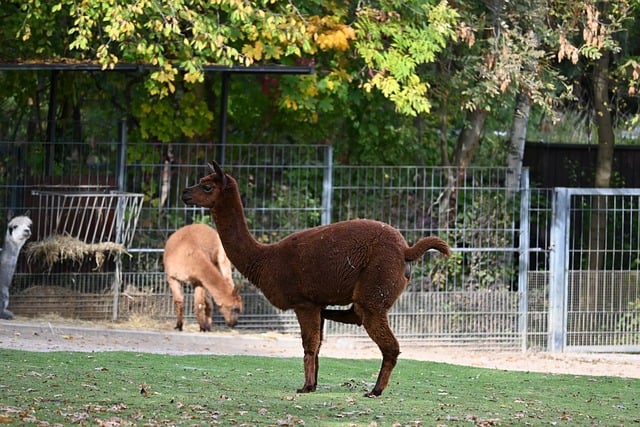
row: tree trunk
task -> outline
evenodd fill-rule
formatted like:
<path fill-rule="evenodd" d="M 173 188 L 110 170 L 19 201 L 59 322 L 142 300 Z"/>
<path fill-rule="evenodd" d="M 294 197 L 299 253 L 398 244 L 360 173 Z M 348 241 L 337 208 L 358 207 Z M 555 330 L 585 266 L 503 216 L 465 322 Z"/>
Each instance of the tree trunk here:
<path fill-rule="evenodd" d="M 477 109 L 467 113 L 468 124 L 459 135 L 454 156 L 454 165 L 463 170 L 470 165 L 475 150 L 479 143 L 481 135 L 484 129 L 486 119 L 489 111 Z"/>
<path fill-rule="evenodd" d="M 474 110 L 468 112 L 468 124 L 459 135 L 454 155 L 454 165 L 457 169 L 457 177 L 452 174 L 449 175 L 449 181 L 445 190 L 440 196 L 439 205 L 439 228 L 445 229 L 451 227 L 455 219 L 455 208 L 457 204 L 457 196 L 456 189 L 462 182 L 465 176 L 466 168 L 470 165 L 474 152 L 480 141 L 480 137 L 484 129 L 485 122 L 489 112 L 485 110 Z"/>
<path fill-rule="evenodd" d="M 530 98 L 526 93 L 520 92 L 516 97 L 516 103 L 509 144 L 509 150 L 507 158 L 507 169 L 506 183 L 509 194 L 513 195 L 520 189 L 520 180 L 522 168 L 522 164 L 525 146 L 530 107 Z"/>
<path fill-rule="evenodd" d="M 595 183 L 595 188 L 606 188 L 610 187 L 615 139 L 612 123 L 611 112 L 609 108 L 610 103 L 609 96 L 609 55 L 607 51 L 602 56 L 597 63 L 594 72 L 594 90 L 595 120 L 597 128 L 598 138 L 598 147 L 596 168 Z"/>
<path fill-rule="evenodd" d="M 50 74 L 50 82 L 48 111 L 47 124 L 47 134 L 45 158 L 46 176 L 53 176 L 54 172 L 55 159 L 54 156 L 54 151 L 56 140 L 56 122 L 57 106 L 58 102 L 57 98 L 58 82 L 58 71 L 54 70 Z"/>
<path fill-rule="evenodd" d="M 610 187 L 614 147 L 615 143 L 611 116 L 609 96 L 609 52 L 603 52 L 602 56 L 595 65 L 593 74 L 595 119 L 598 136 L 598 147 L 594 186 L 598 188 L 606 188 Z M 588 248 L 588 268 L 590 272 L 590 278 L 587 282 L 588 289 L 583 289 L 580 299 L 581 310 L 596 311 L 603 307 L 605 302 L 604 295 L 599 295 L 598 288 L 599 278 L 597 272 L 604 268 L 607 226 L 607 196 L 595 196 L 592 201 Z"/>

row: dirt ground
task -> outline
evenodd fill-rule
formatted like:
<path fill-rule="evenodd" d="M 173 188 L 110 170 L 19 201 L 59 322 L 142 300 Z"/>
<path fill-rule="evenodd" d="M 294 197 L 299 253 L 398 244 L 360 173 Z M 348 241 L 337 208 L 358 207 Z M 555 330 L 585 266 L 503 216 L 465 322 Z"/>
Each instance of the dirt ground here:
<path fill-rule="evenodd" d="M 273 333 L 256 334 L 239 331 L 224 330 L 208 333 L 198 333 L 192 324 L 185 332 L 173 331 L 171 323 L 150 325 L 128 324 L 100 324 L 59 319 L 41 319 L 17 318 L 11 321 L 0 320 L 0 348 L 17 349 L 31 351 L 128 351 L 165 354 L 194 354 L 253 355 L 277 357 L 302 357 L 300 337 Z M 640 378 L 640 354 L 568 353 L 475 351 L 463 348 L 415 346 L 401 342 L 401 358 L 430 361 L 495 369 L 553 373 Z M 329 337 L 323 344 L 320 357 L 380 359 L 380 354 L 376 346 L 370 341 Z"/>

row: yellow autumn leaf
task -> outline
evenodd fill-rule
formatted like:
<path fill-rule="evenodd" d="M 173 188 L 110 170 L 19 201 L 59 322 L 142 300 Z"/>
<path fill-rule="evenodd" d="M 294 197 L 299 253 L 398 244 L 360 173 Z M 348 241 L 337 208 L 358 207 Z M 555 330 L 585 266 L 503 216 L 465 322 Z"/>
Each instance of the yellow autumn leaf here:
<path fill-rule="evenodd" d="M 306 88 L 305 93 L 308 96 L 313 97 L 318 95 L 318 90 L 316 85 L 310 85 Z"/>
<path fill-rule="evenodd" d="M 202 73 L 198 70 L 197 70 L 186 73 L 184 76 L 184 80 L 189 83 L 196 83 L 202 81 L 203 79 Z"/>
<path fill-rule="evenodd" d="M 253 58 L 258 61 L 262 59 L 263 55 L 264 47 L 263 43 L 258 39 L 253 45 L 249 44 L 243 46 L 242 53 L 249 57 Z"/>
<path fill-rule="evenodd" d="M 284 105 L 288 108 L 289 108 L 293 110 L 297 110 L 298 108 L 298 106 L 295 100 L 294 100 L 289 97 L 285 97 L 283 100 Z"/>
<path fill-rule="evenodd" d="M 349 39 L 353 39 L 355 37 L 350 37 L 348 33 L 341 28 L 335 31 L 331 31 L 321 34 L 319 34 L 317 40 L 318 46 L 323 50 L 328 50 L 333 49 L 341 51 L 347 50 L 349 47 Z"/>

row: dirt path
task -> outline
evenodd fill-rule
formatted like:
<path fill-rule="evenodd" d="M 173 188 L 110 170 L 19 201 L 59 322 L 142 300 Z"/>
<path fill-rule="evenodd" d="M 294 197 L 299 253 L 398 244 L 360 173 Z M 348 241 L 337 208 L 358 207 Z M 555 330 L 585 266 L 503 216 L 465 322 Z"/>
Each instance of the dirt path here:
<path fill-rule="evenodd" d="M 134 329 L 119 325 L 72 324 L 68 321 L 18 319 L 11 321 L 0 321 L 0 347 L 33 351 L 130 351 L 166 354 L 196 354 L 253 355 L 279 357 L 299 357 L 303 354 L 299 337 L 280 334 L 253 334 L 233 331 L 208 333 L 190 332 L 175 332 L 168 323 L 165 329 Z M 541 352 L 512 352 L 472 351 L 467 349 L 447 347 L 442 348 L 421 346 L 412 346 L 401 343 L 401 358 L 440 362 L 495 369 L 584 375 L 613 376 L 640 378 L 640 354 L 604 354 L 570 353 L 557 354 Z M 380 359 L 380 353 L 372 342 L 332 337 L 324 343 L 321 352 L 321 357 Z"/>

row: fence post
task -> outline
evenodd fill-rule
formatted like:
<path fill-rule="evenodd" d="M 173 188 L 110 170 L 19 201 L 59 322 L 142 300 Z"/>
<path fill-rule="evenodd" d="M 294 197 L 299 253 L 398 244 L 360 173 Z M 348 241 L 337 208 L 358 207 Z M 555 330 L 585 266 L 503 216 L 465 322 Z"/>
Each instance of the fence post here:
<path fill-rule="evenodd" d="M 528 168 L 524 168 L 521 172 L 520 195 L 520 224 L 519 247 L 519 268 L 518 283 L 519 305 L 519 329 L 522 339 L 521 347 L 523 352 L 526 352 L 528 339 L 528 279 L 529 267 L 530 245 L 530 202 L 529 173 Z"/>
<path fill-rule="evenodd" d="M 125 180 L 127 141 L 127 134 L 126 119 L 121 119 L 119 127 L 119 141 L 118 148 L 117 171 L 118 175 L 117 177 L 118 183 L 117 181 L 119 191 L 125 191 Z"/>
<path fill-rule="evenodd" d="M 321 224 L 324 225 L 330 224 L 332 220 L 332 206 L 333 188 L 332 184 L 333 168 L 333 152 L 331 144 L 326 144 L 324 152 L 323 187 L 322 200 L 322 205 Z"/>
<path fill-rule="evenodd" d="M 567 267 L 568 238 L 570 196 L 567 188 L 555 188 L 553 194 L 552 213 L 550 258 L 549 295 L 549 311 L 548 350 L 552 352 L 563 352 L 566 344 L 566 317 L 567 298 L 566 287 L 568 271 Z"/>
<path fill-rule="evenodd" d="M 121 119 L 119 127 L 119 140 L 118 149 L 117 170 L 118 190 L 124 193 L 125 189 L 127 138 L 127 134 L 126 119 Z M 112 320 L 115 321 L 118 319 L 119 311 L 119 300 L 120 290 L 122 283 L 122 262 L 121 255 L 117 255 L 115 262 L 115 267 L 113 289 L 113 297 Z M 118 201 L 116 204 L 116 233 L 115 237 L 116 243 L 125 244 L 122 241 L 122 229 L 124 218 L 124 206 L 122 196 L 118 196 Z"/>

